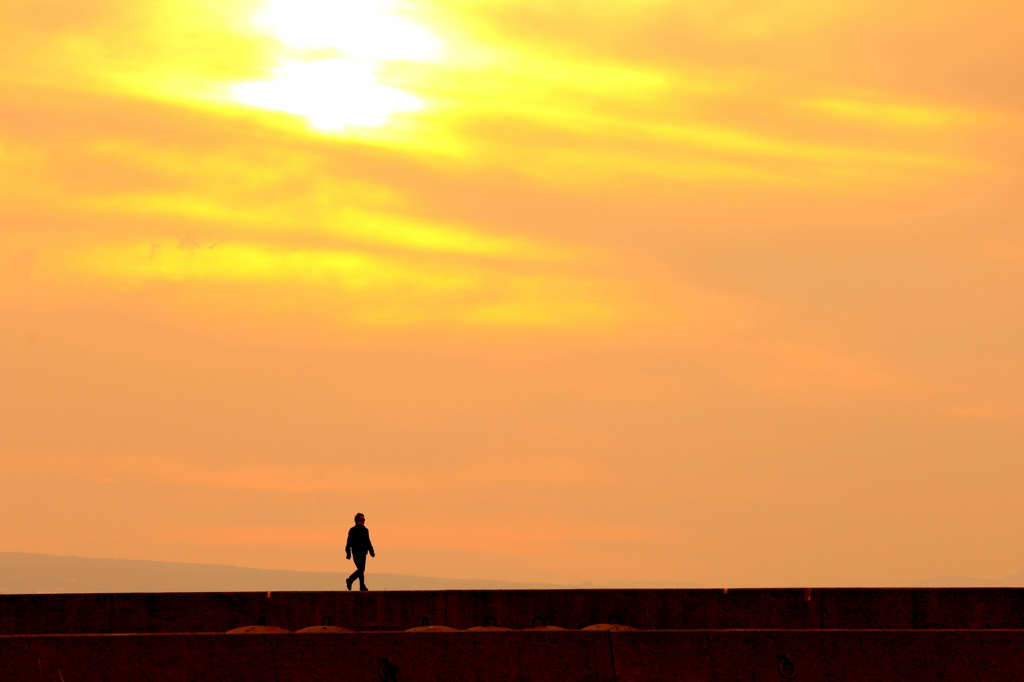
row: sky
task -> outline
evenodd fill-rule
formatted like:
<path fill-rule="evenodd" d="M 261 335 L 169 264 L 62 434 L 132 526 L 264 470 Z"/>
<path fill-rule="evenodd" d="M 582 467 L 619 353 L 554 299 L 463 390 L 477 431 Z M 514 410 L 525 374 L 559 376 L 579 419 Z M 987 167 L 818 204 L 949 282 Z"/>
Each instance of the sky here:
<path fill-rule="evenodd" d="M 997 0 L 566 0 L 14 0 L 0 5 L 0 524 L 0 550 L 346 572 L 343 545 L 354 512 L 364 512 L 378 553 L 369 572 L 545 582 L 673 581 L 715 586 L 867 586 L 904 584 L 942 574 L 996 579 L 1024 569 L 1024 388 L 1024 5 Z"/>

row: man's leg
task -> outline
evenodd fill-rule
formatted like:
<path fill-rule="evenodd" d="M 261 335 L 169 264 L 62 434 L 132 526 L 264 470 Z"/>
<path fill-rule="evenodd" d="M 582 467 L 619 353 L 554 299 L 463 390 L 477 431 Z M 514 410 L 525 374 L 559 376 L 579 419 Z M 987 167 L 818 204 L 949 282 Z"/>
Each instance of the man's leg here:
<path fill-rule="evenodd" d="M 357 571 L 353 575 L 353 579 L 357 576 L 360 584 L 360 591 L 365 591 L 367 590 L 364 579 L 364 571 L 365 571 L 367 552 L 353 552 L 353 559 L 357 567 Z"/>
<path fill-rule="evenodd" d="M 352 590 L 352 583 L 359 577 L 361 577 L 361 571 L 357 567 L 357 570 L 350 575 L 345 581 L 347 586 L 348 590 Z"/>
<path fill-rule="evenodd" d="M 352 557 L 357 569 L 346 579 L 346 585 L 349 590 L 351 590 L 352 584 L 356 579 L 359 579 L 361 585 L 363 585 L 363 574 L 365 567 L 366 553 L 353 552 Z"/>

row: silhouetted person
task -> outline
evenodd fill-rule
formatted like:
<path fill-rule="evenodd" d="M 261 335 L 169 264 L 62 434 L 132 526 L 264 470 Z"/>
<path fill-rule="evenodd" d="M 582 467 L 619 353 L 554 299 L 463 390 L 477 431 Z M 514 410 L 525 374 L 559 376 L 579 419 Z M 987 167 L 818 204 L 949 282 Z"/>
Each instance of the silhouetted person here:
<path fill-rule="evenodd" d="M 346 546 L 346 559 L 353 559 L 357 569 L 346 581 L 347 589 L 351 591 L 353 582 L 358 578 L 360 585 L 360 591 L 368 591 L 364 579 L 367 552 L 372 557 L 376 556 L 370 539 L 368 530 L 365 526 L 365 519 L 363 514 L 359 513 L 355 517 L 355 525 L 349 531 Z"/>

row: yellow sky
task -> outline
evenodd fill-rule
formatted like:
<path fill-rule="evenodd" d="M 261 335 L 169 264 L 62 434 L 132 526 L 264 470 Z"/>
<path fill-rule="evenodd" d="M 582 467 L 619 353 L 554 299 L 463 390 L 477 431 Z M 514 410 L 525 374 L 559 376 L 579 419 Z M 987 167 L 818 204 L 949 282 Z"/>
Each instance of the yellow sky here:
<path fill-rule="evenodd" d="M 355 511 L 364 511 L 378 547 L 377 572 L 555 582 L 676 581 L 715 585 L 893 585 L 944 574 L 997 578 L 1024 568 L 1020 495 L 1024 362 L 1024 177 L 1024 7 L 1004 2 L 785 0 L 613 0 L 552 3 L 527 0 L 17 0 L 0 6 L 0 466 L 0 550 L 205 562 L 315 570 L 345 570 L 339 543 Z"/>

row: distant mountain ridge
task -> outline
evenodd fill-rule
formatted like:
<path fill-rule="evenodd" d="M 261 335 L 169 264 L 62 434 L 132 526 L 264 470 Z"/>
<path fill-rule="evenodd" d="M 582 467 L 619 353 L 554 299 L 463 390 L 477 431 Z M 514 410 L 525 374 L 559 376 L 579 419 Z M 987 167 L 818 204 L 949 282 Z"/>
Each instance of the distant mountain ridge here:
<path fill-rule="evenodd" d="M 344 590 L 347 573 L 262 569 L 213 564 L 201 564 L 140 560 L 112 559 L 20 553 L 0 553 L 0 593 L 60 593 L 292 591 L 319 591 Z M 375 590 L 503 589 L 552 588 L 567 586 L 485 580 L 461 580 L 377 573 L 367 575 L 368 585 Z"/>
<path fill-rule="evenodd" d="M 346 573 L 247 568 L 226 565 L 119 559 L 91 558 L 0 551 L 0 594 L 146 592 L 343 591 Z M 565 584 L 518 582 L 478 579 L 458 579 L 379 573 L 370 573 L 366 579 L 372 590 L 542 589 L 619 588 L 660 589 L 707 587 L 699 584 L 682 582 L 620 581 L 598 584 Z M 1024 587 L 1024 570 L 1000 579 L 994 580 L 961 576 L 939 576 L 912 583 L 911 587 Z"/>
<path fill-rule="evenodd" d="M 15 594 L 58 593 L 161 592 L 323 591 L 342 590 L 348 573 L 261 569 L 212 564 L 201 564 L 138 560 L 91 558 L 10 552 L 0 552 L 0 593 Z M 451 579 L 370 572 L 367 576 L 368 586 L 374 590 L 540 589 L 561 589 L 587 587 L 700 587 L 690 583 L 614 583 L 605 585 L 555 584 L 472 579 Z"/>

